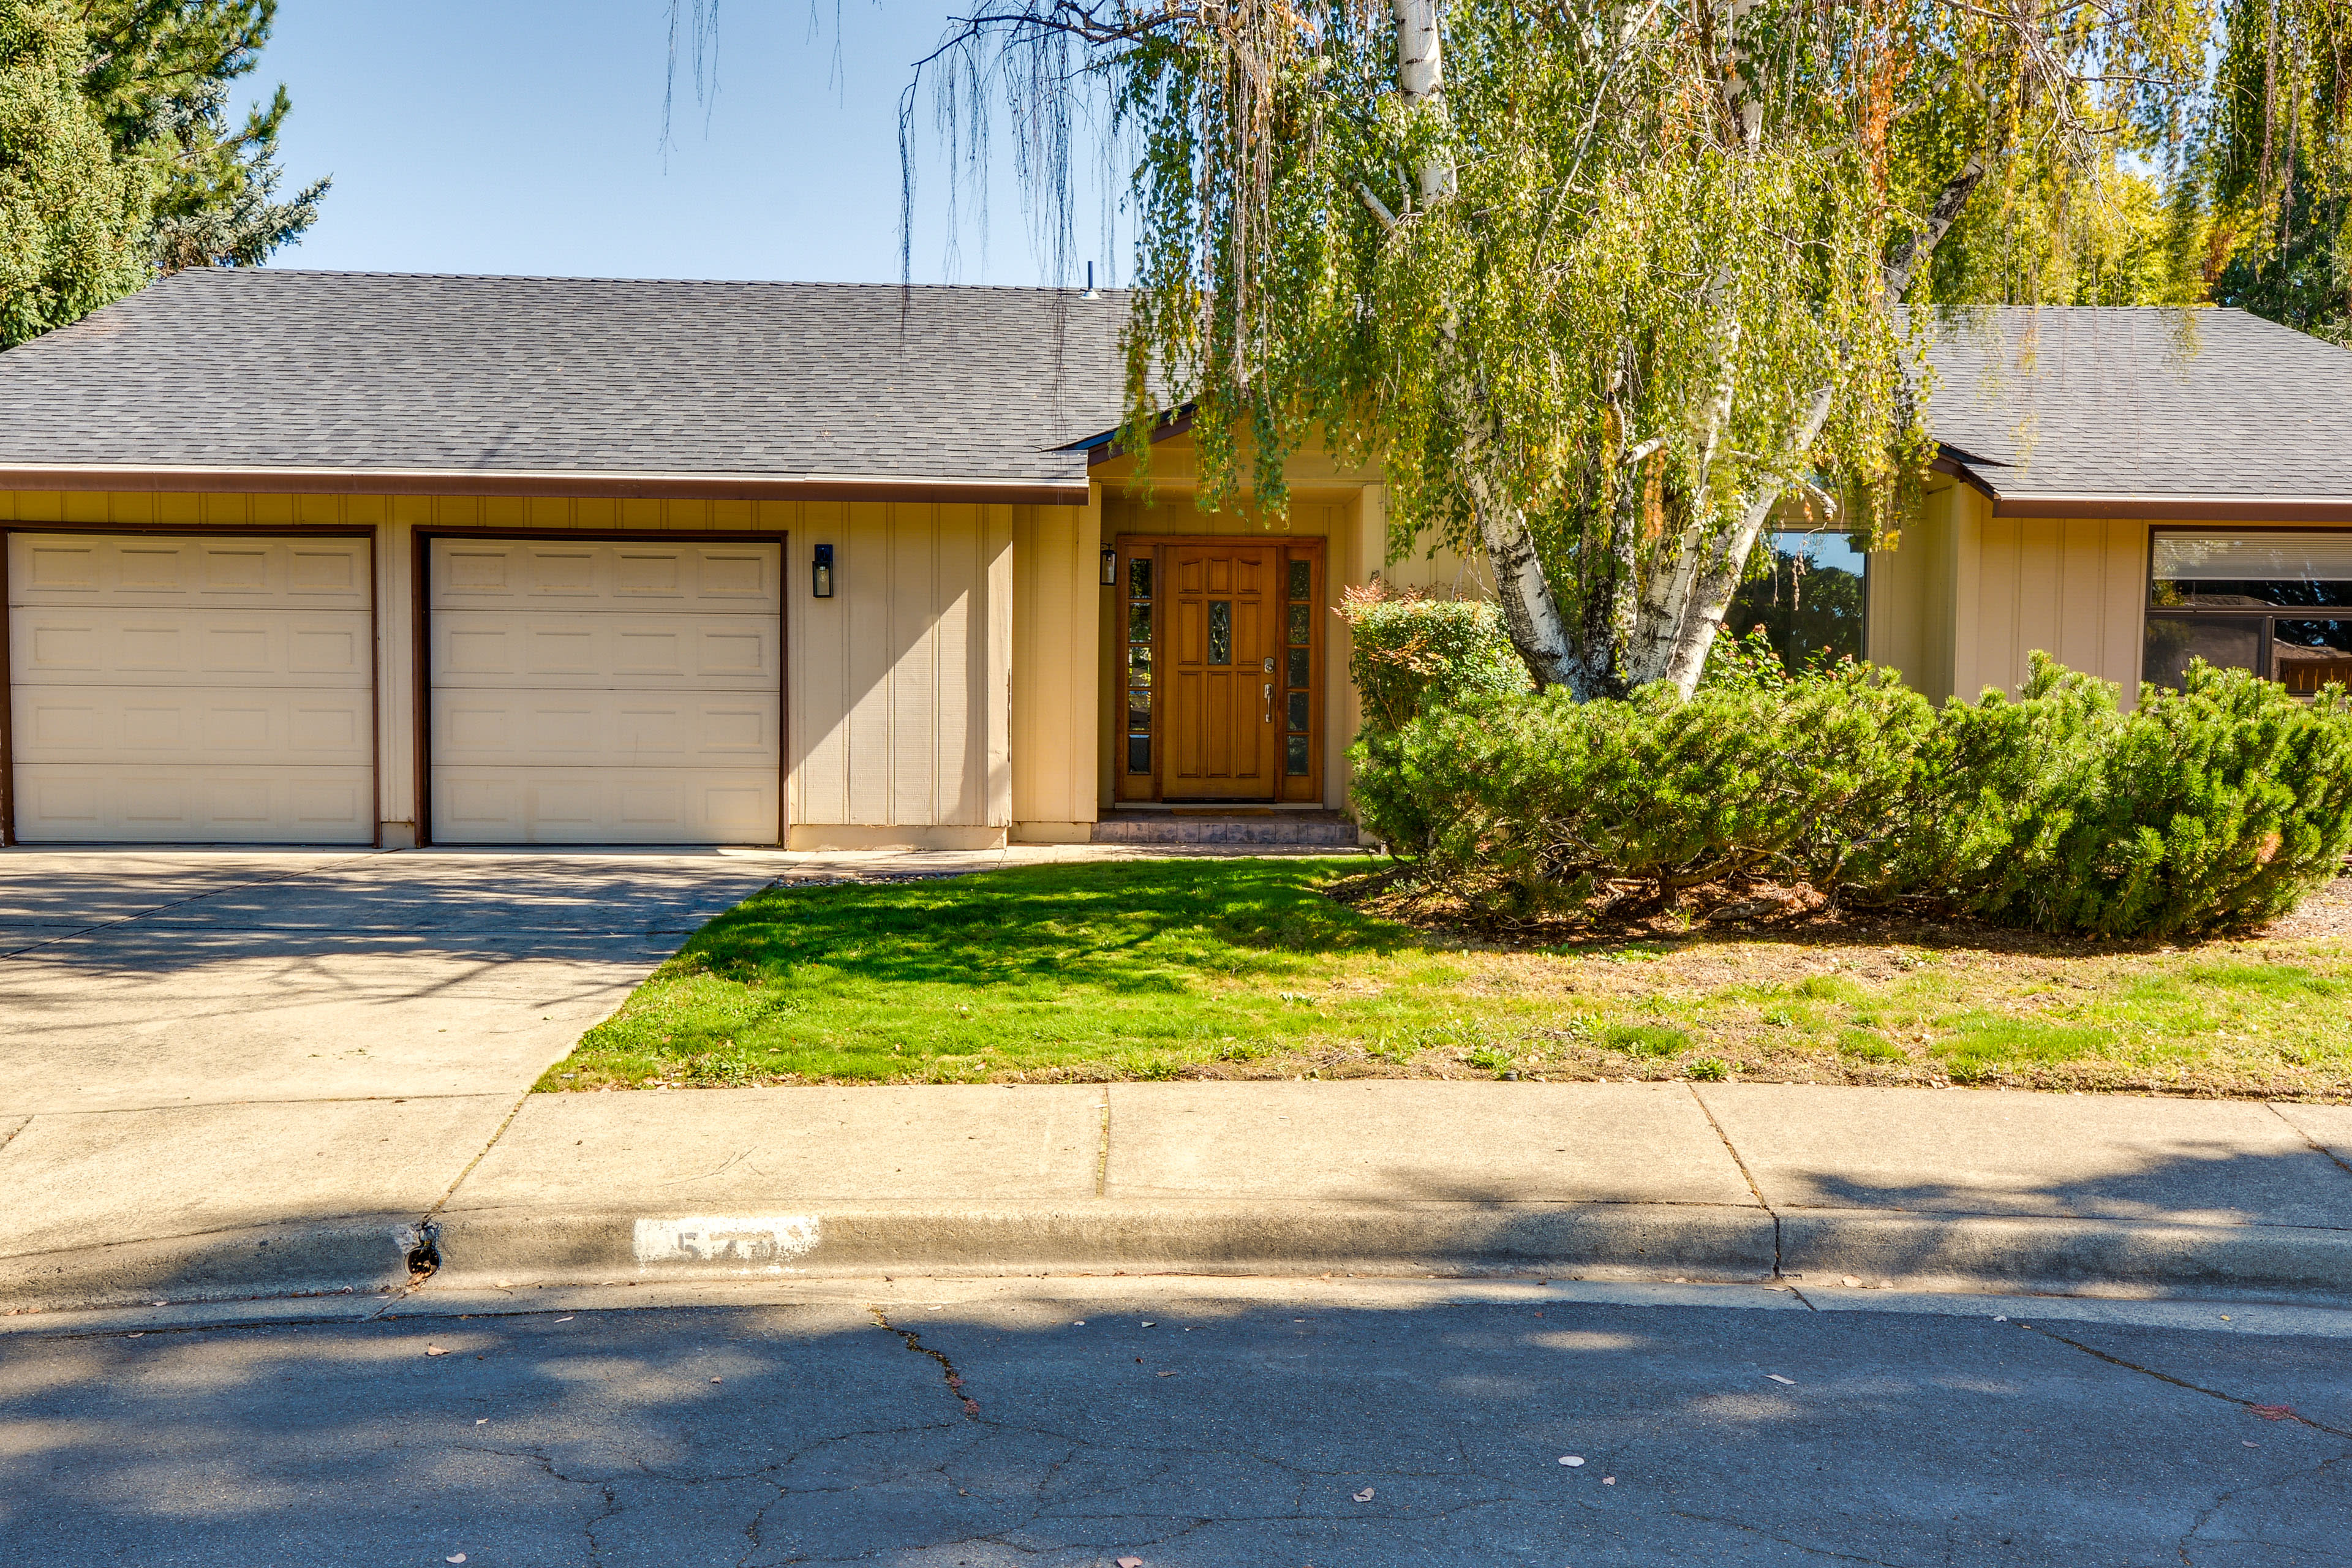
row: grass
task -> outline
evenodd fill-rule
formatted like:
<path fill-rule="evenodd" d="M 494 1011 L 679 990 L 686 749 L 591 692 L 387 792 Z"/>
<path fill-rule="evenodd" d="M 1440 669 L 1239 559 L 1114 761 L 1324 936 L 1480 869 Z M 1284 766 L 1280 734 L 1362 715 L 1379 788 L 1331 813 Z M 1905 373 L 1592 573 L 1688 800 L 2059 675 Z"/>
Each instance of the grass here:
<path fill-rule="evenodd" d="M 1387 917 L 1358 903 L 1362 859 L 1154 859 L 1045 867 L 908 882 L 783 886 L 761 893 L 705 926 L 539 1084 L 542 1089 L 801 1082 L 1089 1081 L 1114 1079 L 1415 1076 L 1981 1084 L 2335 1098 L 2352 1092 L 2352 958 L 2341 935 L 2255 937 L 2179 949 L 2101 947 L 1962 928 L 1671 936 L 1526 947 Z"/>

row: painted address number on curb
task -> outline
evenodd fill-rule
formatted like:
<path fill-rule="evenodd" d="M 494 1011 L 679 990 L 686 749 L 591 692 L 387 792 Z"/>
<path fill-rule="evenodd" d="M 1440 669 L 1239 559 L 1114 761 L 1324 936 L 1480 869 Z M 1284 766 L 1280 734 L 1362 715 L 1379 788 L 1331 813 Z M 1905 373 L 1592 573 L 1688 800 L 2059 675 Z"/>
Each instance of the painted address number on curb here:
<path fill-rule="evenodd" d="M 770 1216 L 689 1216 L 672 1219 L 638 1219 L 634 1227 L 634 1257 L 640 1265 L 685 1262 L 773 1268 L 811 1252 L 820 1240 L 821 1221 L 814 1215 L 773 1215 Z"/>

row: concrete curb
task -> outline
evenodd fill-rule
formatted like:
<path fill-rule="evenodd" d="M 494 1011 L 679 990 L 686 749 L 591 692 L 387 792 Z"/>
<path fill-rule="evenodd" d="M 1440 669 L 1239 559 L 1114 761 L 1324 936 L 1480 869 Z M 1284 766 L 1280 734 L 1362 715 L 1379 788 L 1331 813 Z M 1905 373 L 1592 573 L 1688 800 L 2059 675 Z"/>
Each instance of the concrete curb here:
<path fill-rule="evenodd" d="M 1772 1215 L 1755 1208 L 1644 1204 L 1548 1205 L 1146 1203 L 1100 1201 L 1088 1205 L 842 1206 L 772 1215 L 663 1215 L 502 1210 L 444 1215 L 439 1233 L 443 1284 L 575 1283 L 722 1276 L 1072 1271 L 1202 1274 L 1458 1274 L 1547 1272 L 1593 1279 L 1697 1279 L 1835 1286 L 1845 1276 L 1928 1290 L 2352 1297 L 2352 1232 L 2268 1226 L 2204 1227 L 2128 1222 L 1875 1213 Z"/>
<path fill-rule="evenodd" d="M 41 1311 L 328 1293 L 372 1294 L 406 1285 L 412 1276 L 407 1258 L 423 1239 L 414 1216 L 380 1215 L 281 1225 L 0 1258 L 0 1311 Z"/>
<path fill-rule="evenodd" d="M 2352 1300 L 2352 1232 L 2266 1225 L 2234 1226 L 1864 1211 L 1771 1213 L 1745 1206 L 1627 1203 L 1549 1205 L 1090 1201 L 1087 1203 L 847 1205 L 762 1215 L 501 1209 L 443 1214 L 432 1230 L 440 1262 L 436 1289 L 765 1277 L 1102 1273 L 1213 1275 L 1553 1275 L 1594 1280 L 1768 1282 L 1836 1289 L 1845 1278 L 1915 1290 Z M 409 1283 L 408 1255 L 424 1239 L 412 1219 L 383 1215 L 0 1258 L 0 1311 L 31 1312 L 334 1293 L 374 1295 Z"/>
<path fill-rule="evenodd" d="M 1573 1266 L 1643 1277 L 1769 1278 L 1773 1268 L 1773 1222 L 1759 1209 L 1651 1204 L 1525 1205 L 1153 1202 L 1101 1200 L 1075 1204 L 835 1205 L 801 1213 L 753 1215 L 482 1210 L 441 1215 L 437 1237 L 445 1279 L 582 1282 L 734 1274 L 1111 1270 L 1199 1274 L 1349 1271 L 1362 1273 L 1523 1272 Z"/>

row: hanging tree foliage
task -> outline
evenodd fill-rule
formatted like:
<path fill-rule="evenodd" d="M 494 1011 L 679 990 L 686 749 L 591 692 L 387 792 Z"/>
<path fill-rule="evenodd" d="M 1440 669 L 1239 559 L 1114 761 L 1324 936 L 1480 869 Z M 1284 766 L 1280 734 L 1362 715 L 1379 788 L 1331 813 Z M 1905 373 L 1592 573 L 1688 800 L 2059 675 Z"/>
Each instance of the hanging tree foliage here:
<path fill-rule="evenodd" d="M 2213 226 L 2210 250 L 2216 299 L 2352 346 L 2352 6 L 2344 0 L 2228 0 L 2221 62 L 2211 100 L 2210 138 L 2202 153 L 2210 172 Z"/>
<path fill-rule="evenodd" d="M 1049 153 L 1069 132 L 1068 98 L 1097 81 L 1140 154 L 1132 179 L 1140 232 L 1129 342 L 1131 449 L 1173 402 L 1193 406 L 1206 503 L 1283 504 L 1283 459 L 1311 437 L 1385 466 L 1401 545 L 1425 533 L 1486 554 L 1511 639 L 1538 680 L 1594 698 L 1663 680 L 1691 689 L 1760 531 L 1796 487 L 1830 490 L 1865 531 L 1897 514 L 1928 453 L 1898 302 L 1934 270 L 1953 225 L 1992 192 L 2003 211 L 1984 244 L 2057 257 L 2067 205 L 2122 153 L 2160 138 L 2202 69 L 2201 0 L 1011 0 L 956 25 L 942 47 L 950 121 L 987 112 L 975 93 L 1002 87 L 1026 136 Z M 1067 157 L 1030 156 L 1030 168 L 1059 171 L 1066 202 Z"/>

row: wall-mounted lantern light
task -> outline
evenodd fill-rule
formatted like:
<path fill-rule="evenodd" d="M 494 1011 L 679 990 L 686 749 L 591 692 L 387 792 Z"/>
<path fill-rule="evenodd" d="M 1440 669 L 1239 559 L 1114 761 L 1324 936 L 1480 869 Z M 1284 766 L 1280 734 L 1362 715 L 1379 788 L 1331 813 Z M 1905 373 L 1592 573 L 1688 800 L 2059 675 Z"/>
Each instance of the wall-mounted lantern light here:
<path fill-rule="evenodd" d="M 1116 586 L 1118 582 L 1118 552 L 1115 547 L 1104 546 L 1100 553 L 1100 584 L 1104 586 Z"/>
<path fill-rule="evenodd" d="M 813 596 L 818 598 L 834 597 L 834 546 L 826 543 L 814 546 L 811 580 Z"/>

